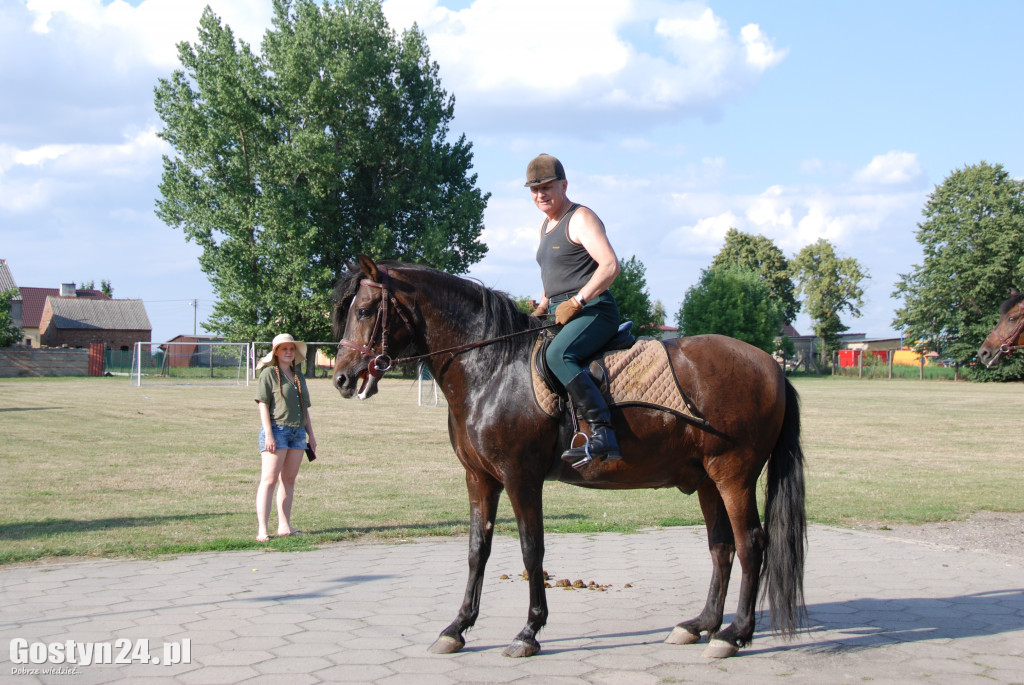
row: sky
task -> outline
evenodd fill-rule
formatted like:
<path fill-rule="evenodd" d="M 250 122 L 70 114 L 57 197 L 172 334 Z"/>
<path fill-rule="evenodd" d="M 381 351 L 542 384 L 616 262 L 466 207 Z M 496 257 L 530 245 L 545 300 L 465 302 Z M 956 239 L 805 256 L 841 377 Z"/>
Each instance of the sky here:
<path fill-rule="evenodd" d="M 875 338 L 894 336 L 894 283 L 922 262 L 916 234 L 929 194 L 957 169 L 980 163 L 1001 164 L 1013 178 L 1024 178 L 1024 140 L 1019 127 L 1024 104 L 1024 3 L 997 0 L 975 3 L 929 0 L 833 2 L 790 0 L 785 3 L 646 0 L 386 0 L 383 11 L 396 32 L 416 24 L 425 34 L 445 90 L 456 97 L 452 136 L 464 134 L 473 146 L 477 187 L 490 194 L 481 238 L 490 250 L 468 275 L 515 296 L 539 297 L 541 288 L 535 254 L 541 217 L 523 186 L 527 161 L 542 151 L 559 157 L 567 170 L 569 197 L 600 215 L 619 258 L 635 257 L 645 266 L 648 291 L 674 321 L 684 297 L 719 251 L 729 227 L 770 238 L 789 257 L 823 237 L 844 257 L 854 257 L 869 274 L 860 318 L 842 315 L 849 330 Z M 0 251 L 19 286 L 58 287 L 61 282 L 111 281 L 115 297 L 143 298 L 157 342 L 191 331 L 211 314 L 216 295 L 198 264 L 199 249 L 154 215 L 163 158 L 175 152 L 156 135 L 163 126 L 153 109 L 153 87 L 178 67 L 176 44 L 194 40 L 202 8 L 208 4 L 236 36 L 257 48 L 270 21 L 272 0 L 0 0 Z M 795 324 L 800 333 L 811 333 L 810 320 L 801 312 Z"/>

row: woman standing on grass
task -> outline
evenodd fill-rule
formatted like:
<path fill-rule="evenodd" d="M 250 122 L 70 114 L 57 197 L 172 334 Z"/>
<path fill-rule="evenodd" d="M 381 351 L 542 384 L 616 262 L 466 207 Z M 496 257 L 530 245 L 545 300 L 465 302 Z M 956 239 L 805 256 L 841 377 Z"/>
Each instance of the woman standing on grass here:
<path fill-rule="evenodd" d="M 257 542 L 269 541 L 268 522 L 276 485 L 280 483 L 277 493 L 278 524 L 277 536 L 285 536 L 301 533 L 291 527 L 290 518 L 295 482 L 307 444 L 313 451 L 317 447 L 308 411 L 311 404 L 305 380 L 298 369 L 306 356 L 306 343 L 295 341 L 291 334 L 279 334 L 273 339 L 271 352 L 260 360 L 257 369 L 262 369 L 257 385 L 256 401 L 258 405 L 261 426 L 259 444 L 262 461 L 262 473 L 256 499 L 258 526 Z"/>

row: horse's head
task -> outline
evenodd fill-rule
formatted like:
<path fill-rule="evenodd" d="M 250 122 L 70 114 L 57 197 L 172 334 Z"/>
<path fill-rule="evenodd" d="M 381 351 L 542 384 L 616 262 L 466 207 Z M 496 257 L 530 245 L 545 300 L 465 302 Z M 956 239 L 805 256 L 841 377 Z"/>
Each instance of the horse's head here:
<path fill-rule="evenodd" d="M 335 304 L 332 319 L 332 331 L 336 339 L 340 338 L 333 374 L 333 383 L 343 397 L 350 398 L 355 395 L 360 399 L 367 399 L 376 393 L 379 379 L 392 366 L 390 354 L 409 345 L 413 333 L 407 308 L 398 298 L 400 283 L 393 278 L 387 267 L 374 263 L 369 257 L 359 255 L 360 270 L 353 269 L 339 280 L 334 293 Z"/>
<path fill-rule="evenodd" d="M 1024 347 L 1024 295 L 1013 288 L 1010 292 L 1010 297 L 1001 305 L 1000 310 L 1001 317 L 999 322 L 989 334 L 977 353 L 978 358 L 987 368 L 991 368 L 1000 361 L 1002 357 L 1017 349 Z"/>

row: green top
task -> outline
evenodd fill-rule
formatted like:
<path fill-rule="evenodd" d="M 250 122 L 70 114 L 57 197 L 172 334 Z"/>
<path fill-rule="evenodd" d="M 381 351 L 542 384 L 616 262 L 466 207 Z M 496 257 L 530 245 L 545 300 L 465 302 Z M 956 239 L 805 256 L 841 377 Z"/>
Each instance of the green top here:
<path fill-rule="evenodd" d="M 299 394 L 293 382 L 288 380 L 286 376 L 282 373 L 280 377 L 283 384 L 283 396 L 285 401 L 281 402 L 282 392 L 278 382 L 278 376 L 277 369 L 272 365 L 266 367 L 261 371 L 257 385 L 256 401 L 266 403 L 269 407 L 272 424 L 293 427 L 302 427 L 306 424 L 303 408 L 311 406 L 309 395 L 304 377 L 296 371 L 294 375 L 298 380 L 301 387 L 301 407 Z"/>

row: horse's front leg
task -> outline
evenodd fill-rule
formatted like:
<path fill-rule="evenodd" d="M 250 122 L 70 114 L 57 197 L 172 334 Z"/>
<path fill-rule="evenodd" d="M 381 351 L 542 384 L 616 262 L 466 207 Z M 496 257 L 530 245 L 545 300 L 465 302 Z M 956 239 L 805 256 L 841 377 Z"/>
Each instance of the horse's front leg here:
<path fill-rule="evenodd" d="M 465 646 L 464 631 L 474 625 L 479 614 L 480 600 L 485 568 L 491 552 L 494 525 L 499 499 L 503 489 L 500 483 L 482 472 L 473 472 L 467 469 L 466 478 L 470 501 L 469 574 L 465 595 L 457 617 L 439 636 L 429 649 L 431 653 L 440 654 L 455 653 Z"/>
<path fill-rule="evenodd" d="M 504 651 L 504 655 L 510 657 L 526 657 L 536 655 L 541 648 L 536 636 L 546 623 L 548 615 L 543 564 L 545 550 L 542 505 L 542 493 L 543 481 L 533 484 L 519 484 L 515 491 L 509 488 L 510 500 L 516 517 L 525 569 L 527 573 L 530 597 L 528 616 L 526 625 Z"/>

